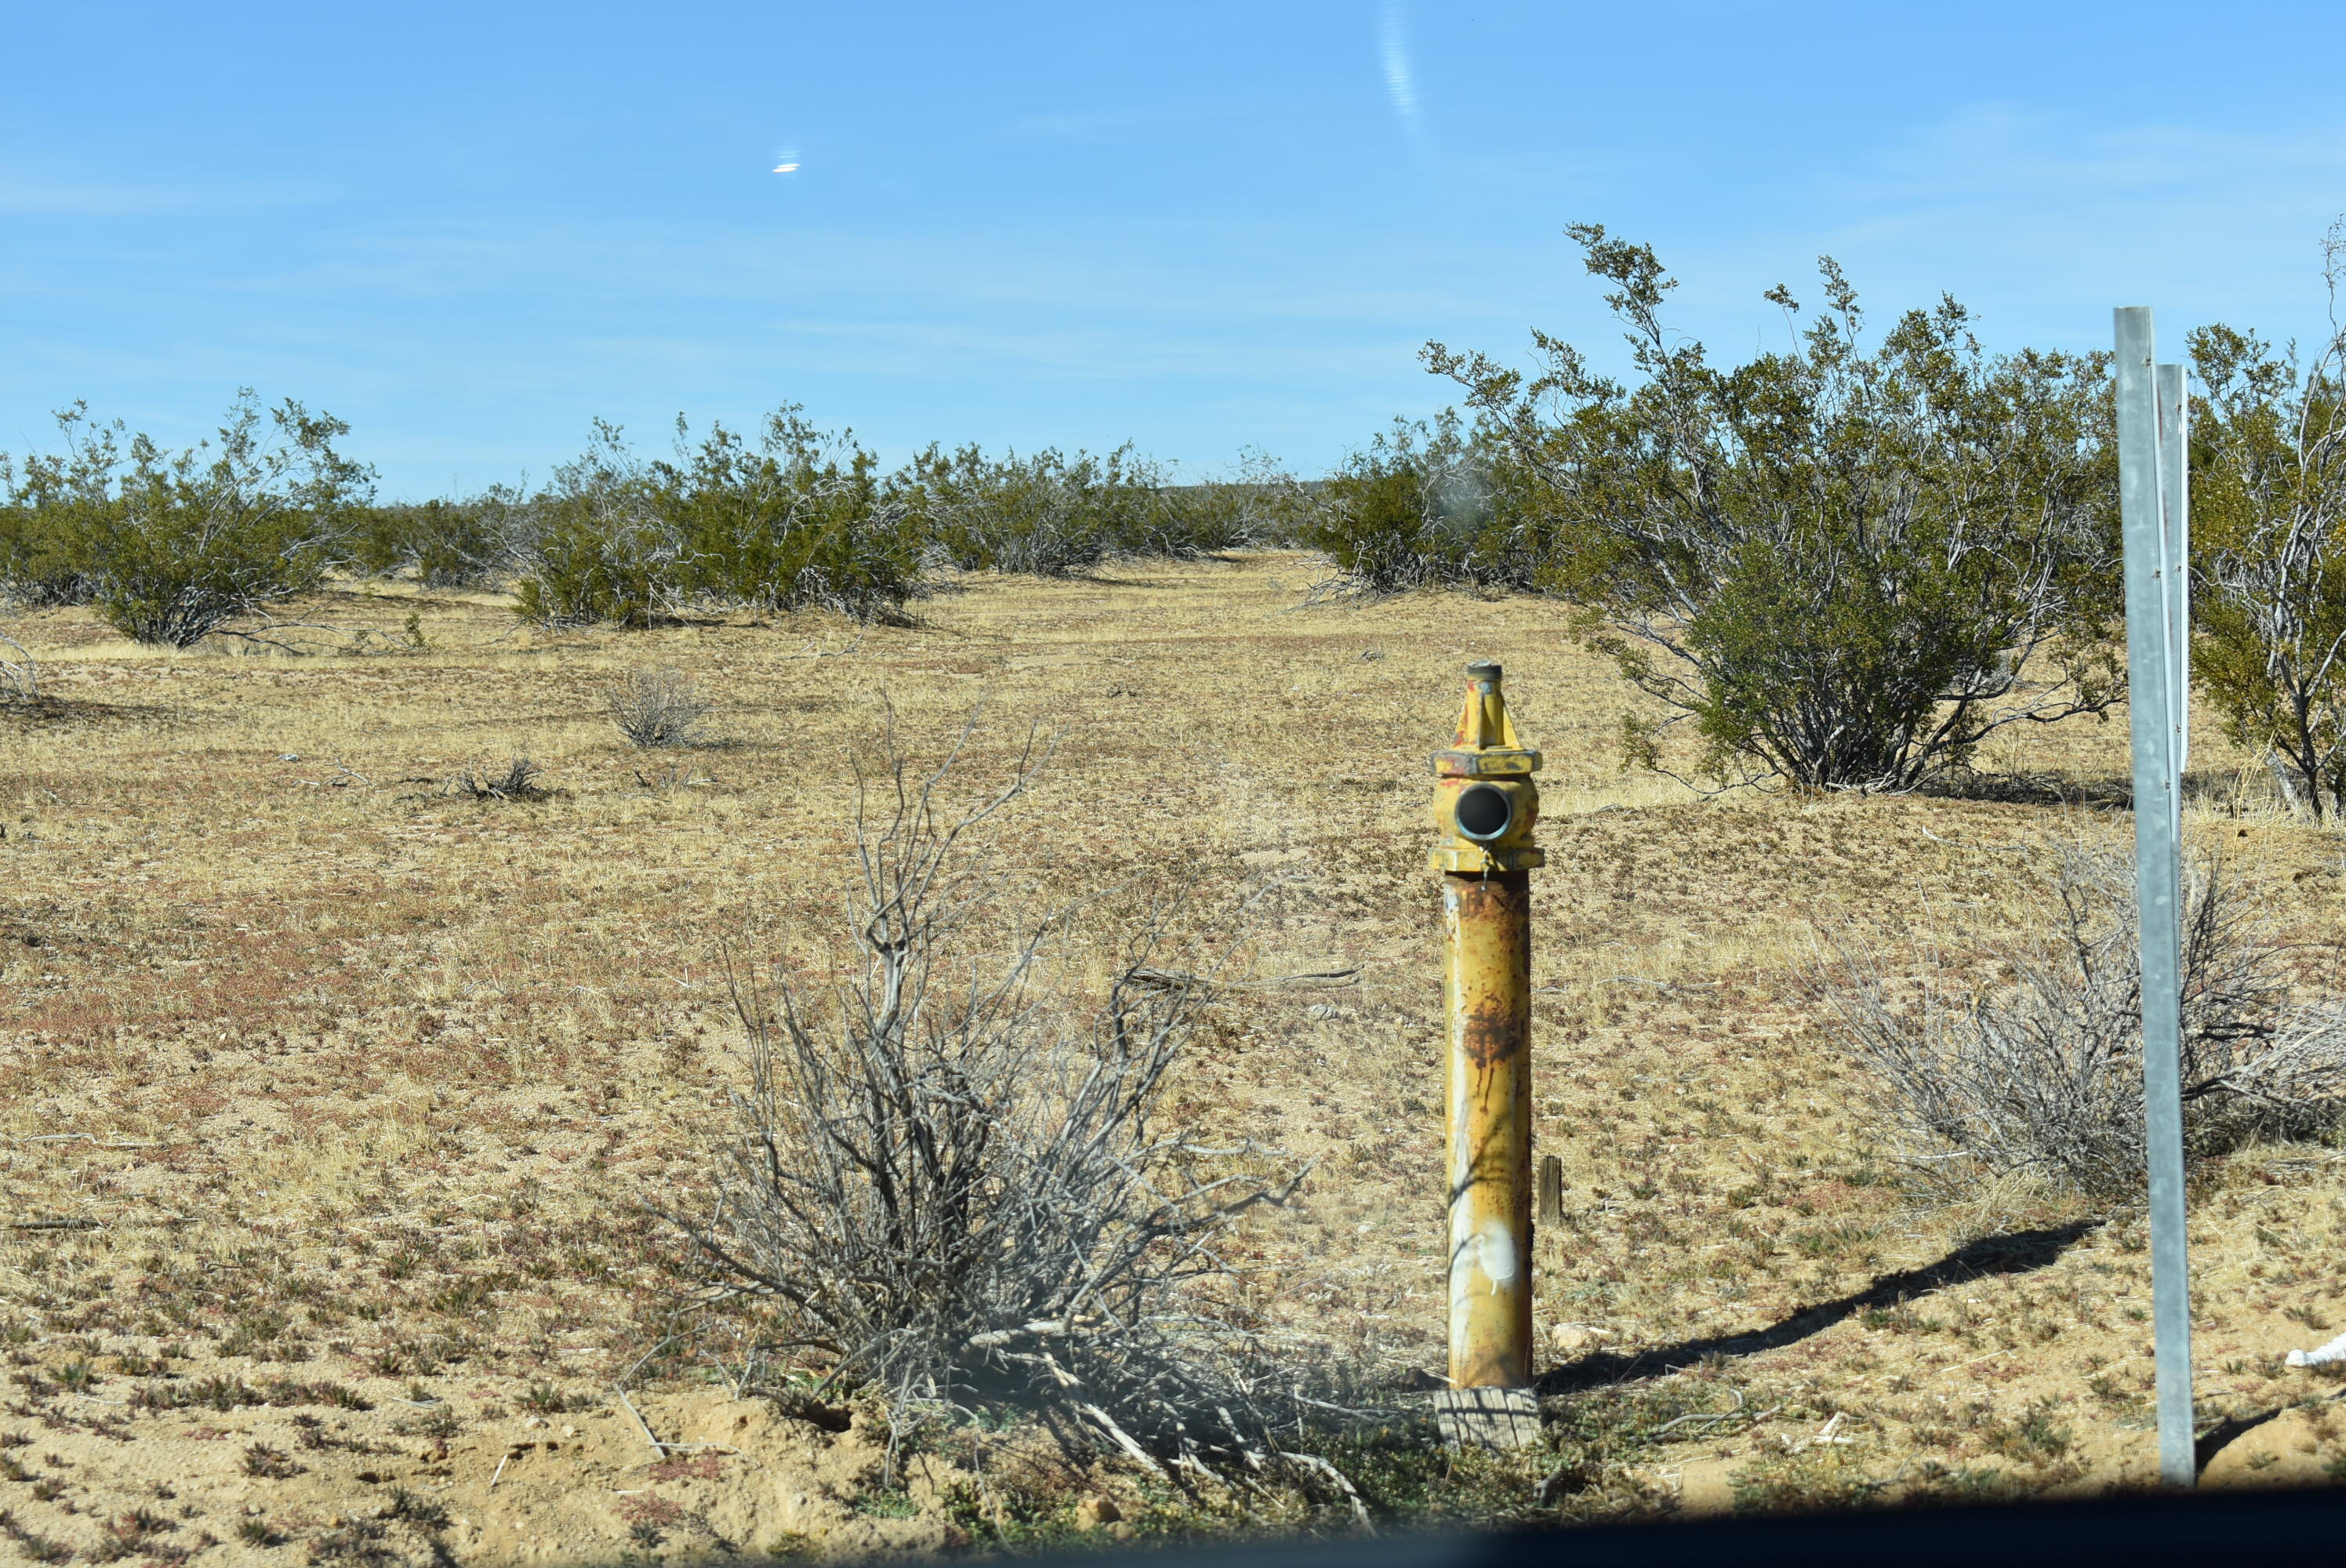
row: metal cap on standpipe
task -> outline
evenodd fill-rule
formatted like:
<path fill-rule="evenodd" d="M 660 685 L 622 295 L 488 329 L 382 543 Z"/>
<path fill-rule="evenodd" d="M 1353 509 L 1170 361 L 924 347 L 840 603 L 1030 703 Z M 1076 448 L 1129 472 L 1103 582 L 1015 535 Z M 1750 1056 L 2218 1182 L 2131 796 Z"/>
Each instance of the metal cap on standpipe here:
<path fill-rule="evenodd" d="M 1541 752 L 1520 745 L 1504 698 L 1502 666 L 1481 661 L 1467 666 L 1468 689 L 1452 748 L 1435 753 L 1430 761 L 1435 777 L 1434 824 L 1446 841 L 1431 851 L 1431 865 L 1437 871 L 1467 873 L 1528 870 L 1545 864 L 1545 854 L 1530 841 L 1538 813 L 1537 789 L 1530 776 L 1541 767 Z"/>

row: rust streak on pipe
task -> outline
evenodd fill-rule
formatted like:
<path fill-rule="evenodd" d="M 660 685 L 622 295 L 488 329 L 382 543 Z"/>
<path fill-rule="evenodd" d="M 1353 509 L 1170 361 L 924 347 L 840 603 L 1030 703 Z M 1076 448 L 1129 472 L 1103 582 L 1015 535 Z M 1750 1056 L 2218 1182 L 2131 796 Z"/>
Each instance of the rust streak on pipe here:
<path fill-rule="evenodd" d="M 1457 1387 L 1525 1388 L 1531 1382 L 1532 1280 L 1530 990 L 1530 879 L 1527 871 L 1500 871 L 1479 875 L 1446 873 L 1443 880 L 1448 1043 L 1446 1170 L 1449 1215 L 1450 1380 Z"/>

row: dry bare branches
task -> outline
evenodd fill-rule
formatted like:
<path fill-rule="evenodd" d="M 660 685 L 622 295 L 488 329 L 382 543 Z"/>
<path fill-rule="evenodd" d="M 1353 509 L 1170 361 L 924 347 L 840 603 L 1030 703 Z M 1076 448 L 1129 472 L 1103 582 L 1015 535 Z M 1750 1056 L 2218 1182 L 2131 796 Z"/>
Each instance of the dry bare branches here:
<path fill-rule="evenodd" d="M 511 759 L 503 773 L 490 773 L 485 768 L 477 773 L 468 768 L 448 781 L 447 793 L 463 795 L 475 800 L 515 800 L 533 801 L 546 799 L 551 792 L 537 781 L 543 777 L 543 769 L 525 755 Z"/>
<path fill-rule="evenodd" d="M 0 656 L 0 699 L 32 703 L 39 700 L 37 664 L 23 645 L 5 634 L 0 634 L 0 643 L 18 656 L 14 660 Z"/>
<path fill-rule="evenodd" d="M 774 1307 L 785 1331 L 773 1348 L 906 1399 L 1009 1400 L 1038 1405 L 1061 1435 L 1129 1452 L 1241 1458 L 1294 1408 L 1198 1287 L 1226 1271 L 1214 1244 L 1239 1213 L 1291 1189 L 1160 1119 L 1160 1092 L 1213 986 L 1209 962 L 1160 962 L 1171 913 L 1148 917 L 1092 994 L 1060 964 L 1067 922 L 1059 915 L 1014 927 L 1003 916 L 1005 889 L 969 844 L 970 832 L 1028 789 L 1042 759 L 1031 740 L 1003 787 L 971 807 L 948 810 L 940 798 L 955 759 L 920 775 L 898 754 L 864 788 L 852 901 L 859 965 L 829 996 L 811 996 L 784 979 L 734 989 L 750 1037 L 750 1078 L 730 1132 L 717 1145 L 716 1204 L 704 1217 L 681 1219 L 723 1295 L 757 1297 Z"/>
<path fill-rule="evenodd" d="M 698 697 L 690 681 L 673 669 L 635 670 L 614 685 L 609 698 L 609 714 L 624 736 L 636 746 L 647 748 L 686 747 L 700 743 L 709 704 Z"/>
<path fill-rule="evenodd" d="M 2143 1179 L 2140 980 L 2132 862 L 2123 850 L 2069 847 L 2060 852 L 2052 931 L 2009 953 L 2008 978 L 1979 987 L 1935 964 L 1915 983 L 1896 983 L 1867 952 L 1844 951 L 1837 994 L 1848 1048 L 1872 1073 L 1891 1124 L 1912 1160 L 1953 1180 L 1961 1172 L 2028 1173 L 2092 1194 L 2129 1192 Z M 2183 1076 L 2188 1153 L 2196 1160 L 2220 1155 L 2258 1137 L 2313 1135 L 2346 1117 L 2346 1004 L 2292 1003 L 2269 932 L 2212 862 L 2196 870 L 2186 891 L 2183 967 Z"/>

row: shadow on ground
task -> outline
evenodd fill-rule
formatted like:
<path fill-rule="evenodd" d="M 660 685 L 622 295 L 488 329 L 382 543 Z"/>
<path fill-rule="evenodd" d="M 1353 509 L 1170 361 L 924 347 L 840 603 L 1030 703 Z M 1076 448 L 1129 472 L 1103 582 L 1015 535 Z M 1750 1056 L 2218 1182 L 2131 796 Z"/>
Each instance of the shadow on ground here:
<path fill-rule="evenodd" d="M 1541 1394 L 1555 1394 L 1676 1372 L 1709 1358 L 1749 1356 L 1780 1349 L 1812 1336 L 1862 1312 L 1887 1308 L 1949 1286 L 1986 1277 L 2028 1272 L 2049 1265 L 2095 1225 L 2085 1221 L 1977 1238 L 1928 1266 L 1881 1277 L 1862 1290 L 1803 1309 L 1772 1327 L 1742 1333 L 1694 1339 L 1634 1352 L 1603 1351 L 1551 1369 L 1540 1375 L 1535 1386 Z"/>
<path fill-rule="evenodd" d="M 2283 1412 L 2277 1407 L 2245 1416 L 2228 1416 L 2198 1436 L 2195 1446 L 2197 1469 L 2203 1471 L 2218 1452 L 2243 1435 L 2273 1420 Z"/>

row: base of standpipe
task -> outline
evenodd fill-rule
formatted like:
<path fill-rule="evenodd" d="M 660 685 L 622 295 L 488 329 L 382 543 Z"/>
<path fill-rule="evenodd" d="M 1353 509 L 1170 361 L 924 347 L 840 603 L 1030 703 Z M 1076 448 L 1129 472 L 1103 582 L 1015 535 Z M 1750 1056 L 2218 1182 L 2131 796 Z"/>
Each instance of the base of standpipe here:
<path fill-rule="evenodd" d="M 1537 1445 L 1541 1438 L 1541 1427 L 1537 1397 L 1530 1388 L 1460 1388 L 1437 1390 L 1431 1397 L 1441 1436 L 1446 1446 L 1454 1449 L 1474 1447 L 1509 1452 Z"/>

